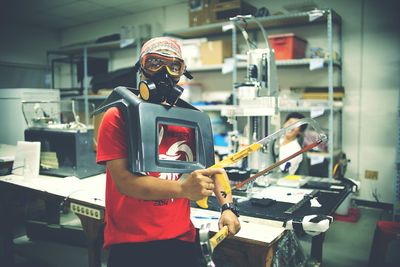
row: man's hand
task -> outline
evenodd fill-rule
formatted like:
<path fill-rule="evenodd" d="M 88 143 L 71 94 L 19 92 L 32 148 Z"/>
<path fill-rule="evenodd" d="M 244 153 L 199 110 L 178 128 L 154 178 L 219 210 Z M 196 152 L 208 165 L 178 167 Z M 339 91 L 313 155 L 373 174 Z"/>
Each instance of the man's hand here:
<path fill-rule="evenodd" d="M 227 226 L 229 231 L 229 235 L 234 235 L 239 232 L 239 231 L 241 227 L 240 223 L 237 217 L 231 210 L 227 209 L 228 210 L 223 211 L 219 220 L 219 226 L 220 230 L 223 226 Z"/>
<path fill-rule="evenodd" d="M 194 171 L 188 175 L 183 179 L 182 184 L 183 193 L 185 197 L 191 200 L 196 201 L 208 196 L 212 195 L 215 185 L 212 176 L 216 174 L 220 174 L 224 172 L 224 169 L 211 168 L 207 169 L 198 170 Z"/>

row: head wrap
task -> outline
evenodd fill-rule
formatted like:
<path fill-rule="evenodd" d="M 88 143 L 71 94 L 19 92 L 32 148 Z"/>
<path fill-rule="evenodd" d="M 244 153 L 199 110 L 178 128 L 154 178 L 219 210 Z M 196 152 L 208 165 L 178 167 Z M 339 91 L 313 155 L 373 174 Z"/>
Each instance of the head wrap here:
<path fill-rule="evenodd" d="M 155 37 L 146 42 L 142 47 L 141 52 L 141 57 L 149 53 L 158 53 L 166 56 L 179 58 L 179 59 L 183 60 L 180 46 L 176 40 L 172 38 L 168 37 Z"/>

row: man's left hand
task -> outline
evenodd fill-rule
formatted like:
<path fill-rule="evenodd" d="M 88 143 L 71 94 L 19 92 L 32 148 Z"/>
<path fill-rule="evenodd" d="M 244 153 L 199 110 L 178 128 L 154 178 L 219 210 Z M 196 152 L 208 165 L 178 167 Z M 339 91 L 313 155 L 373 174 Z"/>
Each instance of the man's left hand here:
<path fill-rule="evenodd" d="M 229 231 L 229 235 L 234 235 L 239 232 L 240 228 L 241 228 L 240 223 L 237 216 L 230 210 L 225 210 L 221 215 L 220 219 L 219 220 L 219 226 L 220 230 L 223 226 L 227 226 Z"/>

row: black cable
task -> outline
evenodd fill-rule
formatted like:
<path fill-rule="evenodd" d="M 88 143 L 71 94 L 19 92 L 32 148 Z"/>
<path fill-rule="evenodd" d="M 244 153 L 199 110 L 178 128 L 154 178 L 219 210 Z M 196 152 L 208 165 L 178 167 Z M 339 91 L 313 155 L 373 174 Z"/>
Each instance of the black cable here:
<path fill-rule="evenodd" d="M 23 166 L 20 166 L 12 168 L 11 172 L 12 171 L 13 171 L 17 169 L 24 168 L 25 166 L 26 165 L 21 165 Z"/>
<path fill-rule="evenodd" d="M 71 196 L 73 194 L 77 192 L 83 191 L 87 191 L 84 189 L 81 189 L 73 191 L 66 196 L 60 203 L 59 208 L 59 212 L 63 214 L 66 214 L 67 212 L 66 206 L 65 206 L 68 200 Z"/>
<path fill-rule="evenodd" d="M 85 189 L 80 189 L 73 191 L 66 196 L 60 203 L 59 208 L 60 213 L 66 214 L 67 213 L 66 206 L 65 206 L 70 197 L 74 194 L 78 192 L 84 191 L 88 191 Z M 95 197 L 93 197 L 93 200 L 96 201 L 101 201 L 102 199 Z"/>

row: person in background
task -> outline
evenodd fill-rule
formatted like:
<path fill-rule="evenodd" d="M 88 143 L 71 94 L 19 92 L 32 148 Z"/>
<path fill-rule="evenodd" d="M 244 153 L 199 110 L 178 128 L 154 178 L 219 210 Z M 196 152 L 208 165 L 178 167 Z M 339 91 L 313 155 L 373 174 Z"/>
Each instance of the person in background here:
<path fill-rule="evenodd" d="M 214 193 L 222 207 L 218 226 L 228 226 L 230 236 L 240 231 L 239 215 L 233 203 L 231 194 L 221 198 L 219 193 L 222 186 L 214 180 L 214 175 L 219 174 L 227 175 L 223 169 L 204 169 L 196 170 L 189 174 L 172 173 L 132 173 L 128 167 L 128 159 L 126 127 L 122 112 L 116 107 L 111 107 L 105 113 L 99 128 L 97 158 L 98 164 L 106 164 L 106 207 L 105 218 L 104 247 L 109 250 L 108 267 L 137 266 L 156 267 L 163 266 L 186 267 L 197 266 L 198 262 L 199 244 L 196 243 L 196 230 L 190 219 L 190 202 L 199 200 Z M 154 75 L 161 74 L 173 78 L 177 82 L 185 69 L 180 47 L 176 40 L 168 37 L 157 37 L 150 40 L 144 44 L 141 51 L 140 60 L 141 79 L 152 79 Z M 190 155 L 196 146 L 194 136 L 190 129 L 183 127 L 171 125 L 162 125 L 160 130 L 159 157 L 168 155 L 167 151 L 179 144 L 185 144 L 185 151 L 181 151 L 174 160 L 190 160 Z M 161 100 L 162 104 L 167 104 Z"/>
<path fill-rule="evenodd" d="M 303 136 L 305 130 L 308 124 L 304 124 L 299 127 L 297 127 L 288 132 L 275 142 L 272 151 L 273 157 L 275 162 L 276 162 L 285 158 L 300 150 L 302 147 L 304 137 Z M 308 162 L 305 155 L 301 154 L 300 155 L 284 163 L 279 167 L 281 172 L 285 174 L 298 175 L 309 175 L 309 169 Z M 296 112 L 292 112 L 287 115 L 284 122 L 283 127 L 287 127 L 305 117 L 300 113 Z"/>

